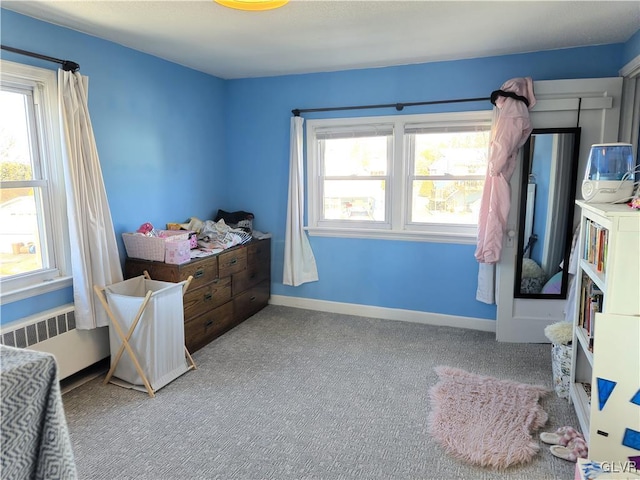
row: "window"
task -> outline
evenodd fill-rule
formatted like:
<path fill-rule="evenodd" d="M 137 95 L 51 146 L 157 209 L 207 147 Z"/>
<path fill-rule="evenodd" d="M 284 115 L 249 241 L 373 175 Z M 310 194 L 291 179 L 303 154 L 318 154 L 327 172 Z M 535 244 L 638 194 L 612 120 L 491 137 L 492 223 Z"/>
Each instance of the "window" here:
<path fill-rule="evenodd" d="M 0 257 L 0 278 L 3 304 L 62 287 L 59 282 L 69 270 L 66 264 L 65 245 L 67 245 L 64 191 L 64 183 L 60 161 L 60 142 L 58 137 L 55 72 L 8 62 L 2 60 L 0 82 Z"/>
<path fill-rule="evenodd" d="M 380 228 L 387 228 L 389 223 L 389 213 L 387 209 L 389 202 L 389 189 L 391 169 L 390 160 L 393 155 L 393 125 L 369 125 L 361 128 L 355 127 L 343 129 L 316 130 L 316 138 L 319 154 L 319 169 L 322 173 L 322 180 L 319 184 L 322 211 L 320 223 L 326 222 L 330 225 L 334 222 L 357 223 L 362 228 L 373 226 Z"/>
<path fill-rule="evenodd" d="M 491 111 L 364 118 L 308 120 L 307 125 L 309 212 L 309 233 L 315 235 L 406 239 L 466 243 L 475 243 L 479 209 L 487 166 L 491 119 Z"/>

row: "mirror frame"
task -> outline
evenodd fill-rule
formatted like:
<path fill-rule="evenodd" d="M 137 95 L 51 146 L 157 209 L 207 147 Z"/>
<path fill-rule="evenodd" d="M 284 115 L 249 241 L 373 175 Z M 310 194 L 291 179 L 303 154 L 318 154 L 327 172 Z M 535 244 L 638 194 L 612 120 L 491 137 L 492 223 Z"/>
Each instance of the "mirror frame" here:
<path fill-rule="evenodd" d="M 515 263 L 514 298 L 537 299 L 566 299 L 567 295 L 569 276 L 566 268 L 569 264 L 573 235 L 573 226 L 579 157 L 581 127 L 570 127 L 568 128 L 547 128 L 533 129 L 523 148 L 523 161 L 521 173 L 521 183 L 518 225 L 518 242 Z M 557 294 L 529 294 L 520 292 L 522 271 L 522 260 L 524 245 L 525 214 L 527 201 L 526 195 L 532 156 L 532 137 L 539 134 L 574 134 L 571 162 L 570 180 L 567 219 L 565 227 L 565 240 L 563 262 L 561 292 Z"/>

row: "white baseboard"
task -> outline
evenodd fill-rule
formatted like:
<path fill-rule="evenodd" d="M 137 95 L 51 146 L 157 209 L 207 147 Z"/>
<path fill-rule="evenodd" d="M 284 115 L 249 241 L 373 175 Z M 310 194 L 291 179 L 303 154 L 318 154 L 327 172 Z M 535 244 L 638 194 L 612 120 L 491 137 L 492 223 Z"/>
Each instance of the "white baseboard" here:
<path fill-rule="evenodd" d="M 496 332 L 496 321 L 491 320 L 434 313 L 401 309 L 354 304 L 295 297 L 279 295 L 271 295 L 269 304 L 319 311 L 344 314 L 389 320 L 402 321 L 431 325 L 445 326 L 491 332 Z"/>

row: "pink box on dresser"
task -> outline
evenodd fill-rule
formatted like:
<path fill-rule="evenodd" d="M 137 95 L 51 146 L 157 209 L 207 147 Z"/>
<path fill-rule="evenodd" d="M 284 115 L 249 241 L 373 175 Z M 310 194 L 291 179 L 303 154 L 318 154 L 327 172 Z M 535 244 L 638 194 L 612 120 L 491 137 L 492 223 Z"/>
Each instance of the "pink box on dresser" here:
<path fill-rule="evenodd" d="M 161 232 L 161 236 L 170 241 L 175 241 L 171 238 L 176 236 L 176 239 L 189 239 L 190 243 L 190 248 L 198 248 L 197 240 L 197 236 L 196 232 L 188 230 L 165 230 Z"/>
<path fill-rule="evenodd" d="M 167 241 L 165 249 L 165 263 L 172 264 L 182 264 L 190 261 L 190 254 L 191 248 L 189 240 L 179 240 L 175 241 Z"/>

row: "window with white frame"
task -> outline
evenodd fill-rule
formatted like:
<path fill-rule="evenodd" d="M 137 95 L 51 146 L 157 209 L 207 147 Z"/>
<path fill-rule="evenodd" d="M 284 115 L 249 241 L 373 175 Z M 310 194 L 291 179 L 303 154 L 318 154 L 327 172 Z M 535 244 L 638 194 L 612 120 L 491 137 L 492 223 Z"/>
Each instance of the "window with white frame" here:
<path fill-rule="evenodd" d="M 56 76 L 54 71 L 2 61 L 0 73 L 0 281 L 3 303 L 20 299 L 55 289 L 61 280 L 68 282 L 69 269 L 66 260 L 67 235 L 65 209 L 64 184 L 60 155 L 60 146 L 58 122 Z"/>
<path fill-rule="evenodd" d="M 308 214 L 310 235 L 406 239 L 466 243 L 475 243 L 478 215 L 487 164 L 491 122 L 491 111 L 468 112 L 381 117 L 309 120 L 307 124 Z"/>

